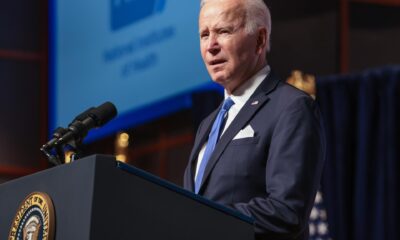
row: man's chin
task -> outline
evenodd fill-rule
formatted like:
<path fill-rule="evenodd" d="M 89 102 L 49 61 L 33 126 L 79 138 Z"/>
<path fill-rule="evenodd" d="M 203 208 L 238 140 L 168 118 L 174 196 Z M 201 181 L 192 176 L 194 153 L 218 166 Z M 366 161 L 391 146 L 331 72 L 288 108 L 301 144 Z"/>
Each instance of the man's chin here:
<path fill-rule="evenodd" d="M 223 76 L 217 75 L 219 76 L 212 76 L 212 80 L 216 83 L 221 84 L 219 85 L 225 86 L 227 82 L 227 79 Z"/>

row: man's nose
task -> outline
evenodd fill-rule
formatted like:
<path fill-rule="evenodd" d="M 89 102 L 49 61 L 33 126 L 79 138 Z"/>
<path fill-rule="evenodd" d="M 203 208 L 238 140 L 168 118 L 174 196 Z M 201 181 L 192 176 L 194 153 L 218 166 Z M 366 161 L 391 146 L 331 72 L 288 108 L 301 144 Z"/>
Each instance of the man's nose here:
<path fill-rule="evenodd" d="M 207 51 L 213 55 L 219 54 L 217 53 L 220 51 L 220 47 L 217 37 L 213 34 L 212 33 L 209 37 L 209 39 L 207 47 Z"/>

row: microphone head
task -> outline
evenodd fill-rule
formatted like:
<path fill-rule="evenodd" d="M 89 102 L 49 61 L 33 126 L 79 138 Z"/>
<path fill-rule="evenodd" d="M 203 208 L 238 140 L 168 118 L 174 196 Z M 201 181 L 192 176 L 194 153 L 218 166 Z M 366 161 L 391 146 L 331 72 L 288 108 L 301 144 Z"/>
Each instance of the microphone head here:
<path fill-rule="evenodd" d="M 110 102 L 106 102 L 101 105 L 91 110 L 92 111 L 88 114 L 95 120 L 96 124 L 96 127 L 99 127 L 105 124 L 112 119 L 117 115 L 117 110 L 115 106 L 115 105 Z"/>
<path fill-rule="evenodd" d="M 84 121 L 95 108 L 93 107 L 91 107 L 89 108 L 83 112 L 81 113 L 77 116 L 76 116 L 72 122 L 72 123 L 76 121 L 80 121 L 80 122 Z"/>

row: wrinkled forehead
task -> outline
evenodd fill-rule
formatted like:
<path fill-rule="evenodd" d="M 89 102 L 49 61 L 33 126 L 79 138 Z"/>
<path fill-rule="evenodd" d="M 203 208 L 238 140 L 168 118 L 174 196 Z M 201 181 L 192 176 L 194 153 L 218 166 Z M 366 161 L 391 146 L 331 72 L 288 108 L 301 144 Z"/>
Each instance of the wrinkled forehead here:
<path fill-rule="evenodd" d="M 212 27 L 215 25 L 226 23 L 233 23 L 240 24 L 245 22 L 246 14 L 245 8 L 241 1 L 221 1 L 215 0 L 217 1 L 212 1 L 206 2 L 203 6 L 200 11 L 199 18 L 199 27 Z"/>

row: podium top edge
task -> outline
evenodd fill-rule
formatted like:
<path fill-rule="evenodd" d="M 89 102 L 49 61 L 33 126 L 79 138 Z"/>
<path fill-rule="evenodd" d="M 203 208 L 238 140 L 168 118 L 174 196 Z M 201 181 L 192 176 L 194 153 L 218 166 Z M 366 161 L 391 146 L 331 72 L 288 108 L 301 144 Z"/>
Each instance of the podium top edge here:
<path fill-rule="evenodd" d="M 250 224 L 254 224 L 254 219 L 239 212 L 217 203 L 210 200 L 194 193 L 184 189 L 174 184 L 164 180 L 143 170 L 137 168 L 128 164 L 116 160 L 117 168 L 118 168 L 127 172 L 135 175 L 145 179 L 153 183 L 166 188 L 177 193 L 185 196 L 210 207 L 237 218 Z"/>

